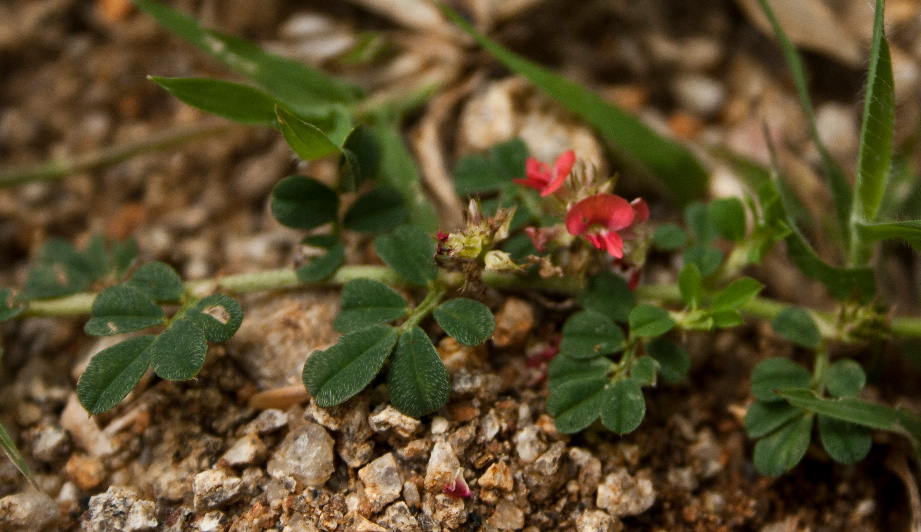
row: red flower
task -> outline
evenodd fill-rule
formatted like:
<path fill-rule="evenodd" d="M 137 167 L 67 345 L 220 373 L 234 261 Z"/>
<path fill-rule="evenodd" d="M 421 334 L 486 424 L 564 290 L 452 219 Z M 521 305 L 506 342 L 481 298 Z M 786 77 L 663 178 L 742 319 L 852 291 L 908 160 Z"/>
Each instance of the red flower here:
<path fill-rule="evenodd" d="M 576 159 L 574 151 L 570 150 L 560 155 L 555 162 L 552 174 L 548 164 L 529 157 L 526 162 L 526 179 L 516 178 L 512 182 L 540 191 L 542 198 L 552 194 L 560 188 L 571 171 Z"/>
<path fill-rule="evenodd" d="M 570 234 L 584 236 L 598 249 L 603 249 L 612 256 L 618 259 L 623 257 L 624 238 L 633 238 L 634 234 L 630 228 L 631 224 L 644 222 L 650 216 L 646 202 L 639 198 L 630 203 L 618 195 L 604 193 L 588 197 L 578 202 L 570 208 L 565 220 L 566 227 Z"/>
<path fill-rule="evenodd" d="M 469 488 L 465 480 L 462 475 L 463 471 L 463 467 L 457 471 L 453 480 L 443 488 L 442 492 L 452 498 L 472 498 L 474 494 Z"/>

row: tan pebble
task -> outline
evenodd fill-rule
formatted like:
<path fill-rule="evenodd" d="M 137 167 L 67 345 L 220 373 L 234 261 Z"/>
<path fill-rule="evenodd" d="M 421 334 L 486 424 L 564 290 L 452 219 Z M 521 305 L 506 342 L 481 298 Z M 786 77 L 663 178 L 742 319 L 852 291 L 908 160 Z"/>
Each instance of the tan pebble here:
<path fill-rule="evenodd" d="M 497 347 L 510 347 L 521 345 L 533 328 L 535 319 L 533 309 L 529 303 L 517 298 L 509 297 L 502 305 L 496 315 L 496 325 L 492 340 Z"/>
<path fill-rule="evenodd" d="M 463 423 L 471 420 L 477 417 L 480 413 L 479 409 L 468 402 L 463 402 L 453 403 L 448 406 L 448 411 L 453 421 Z"/>
<path fill-rule="evenodd" d="M 77 486 L 83 490 L 90 490 L 98 486 L 106 478 L 106 471 L 100 459 L 91 456 L 80 454 L 73 454 L 65 466 L 65 473 L 69 479 L 73 481 Z"/>
<path fill-rule="evenodd" d="M 668 116 L 668 121 L 669 129 L 679 138 L 690 140 L 696 138 L 703 128 L 704 124 L 697 118 L 687 113 L 681 111 L 677 111 Z"/>
<path fill-rule="evenodd" d="M 128 0 L 99 0 L 97 3 L 97 8 L 104 22 L 111 23 L 119 22 L 125 20 L 130 15 L 133 10 L 133 4 Z"/>
<path fill-rule="evenodd" d="M 485 489 L 500 489 L 506 491 L 511 491 L 514 486 L 514 481 L 512 473 L 508 465 L 503 462 L 496 462 L 489 467 L 478 480 L 478 485 Z"/>

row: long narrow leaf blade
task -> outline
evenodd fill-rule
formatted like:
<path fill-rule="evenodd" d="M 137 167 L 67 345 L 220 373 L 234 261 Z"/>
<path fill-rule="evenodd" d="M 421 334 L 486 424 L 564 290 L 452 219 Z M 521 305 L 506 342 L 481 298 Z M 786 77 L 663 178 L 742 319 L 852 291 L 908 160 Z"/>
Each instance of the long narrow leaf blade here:
<path fill-rule="evenodd" d="M 921 220 L 909 220 L 911 221 L 858 224 L 857 228 L 863 240 L 867 241 L 890 240 L 902 240 L 921 252 Z"/>
<path fill-rule="evenodd" d="M 0 447 L 4 451 L 15 466 L 29 481 L 37 490 L 38 487 L 31 471 L 25 461 L 24 457 L 16 446 L 11 436 L 1 424 L 0 427 Z"/>
<path fill-rule="evenodd" d="M 138 7 L 152 16 L 163 26 L 195 47 L 211 55 L 233 70 L 262 86 L 271 95 L 301 113 L 312 114 L 317 108 L 317 103 L 350 103 L 360 98 L 363 92 L 359 87 L 333 78 L 304 64 L 265 51 L 255 44 L 205 28 L 194 18 L 153 0 L 133 0 Z"/>
<path fill-rule="evenodd" d="M 676 201 L 684 205 L 704 194 L 708 174 L 694 156 L 681 145 L 658 134 L 635 117 L 603 99 L 600 95 L 543 67 L 538 65 L 507 49 L 475 30 L 473 26 L 449 8 L 441 4 L 442 11 L 453 21 L 508 68 L 526 77 L 535 85 L 559 103 L 588 122 L 624 155 L 642 164 L 660 178 Z"/>
<path fill-rule="evenodd" d="M 861 134 L 856 189 L 852 213 L 852 220 L 871 221 L 875 218 L 884 194 L 888 177 L 892 156 L 895 100 L 891 59 L 888 45 L 884 33 L 883 0 L 876 0 L 876 11 Z"/>
<path fill-rule="evenodd" d="M 198 78 L 169 78 L 150 76 L 147 78 L 155 82 L 179 100 L 191 106 L 239 123 L 271 127 L 275 120 L 275 100 L 260 90 L 241 84 L 222 80 Z"/>
<path fill-rule="evenodd" d="M 848 243 L 849 233 L 848 229 L 852 199 L 852 192 L 842 169 L 831 157 L 819 134 L 809 95 L 805 70 L 799 55 L 795 48 L 778 22 L 768 0 L 759 0 L 761 7 L 771 24 L 792 75 L 802 109 L 806 116 L 812 138 L 820 154 L 824 174 L 829 183 L 841 234 Z"/>

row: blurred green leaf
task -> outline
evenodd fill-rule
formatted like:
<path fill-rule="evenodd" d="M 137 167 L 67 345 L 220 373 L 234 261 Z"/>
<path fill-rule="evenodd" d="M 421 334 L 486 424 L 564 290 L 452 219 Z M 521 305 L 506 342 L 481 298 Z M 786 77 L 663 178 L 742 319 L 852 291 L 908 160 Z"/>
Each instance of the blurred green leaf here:
<path fill-rule="evenodd" d="M 828 453 L 836 462 L 844 464 L 853 464 L 865 458 L 872 445 L 871 431 L 865 427 L 856 424 L 825 416 L 819 415 L 818 420 L 819 435 L 823 446 Z"/>
<path fill-rule="evenodd" d="M 201 110 L 239 123 L 271 127 L 275 125 L 275 100 L 263 92 L 247 85 L 223 80 L 204 78 L 171 78 L 148 76 L 148 79 L 156 83 L 182 102 Z"/>
<path fill-rule="evenodd" d="M 719 328 L 731 328 L 744 324 L 744 319 L 742 315 L 738 310 L 733 309 L 712 311 L 710 314 L 714 327 Z"/>
<path fill-rule="evenodd" d="M 756 401 L 748 408 L 744 422 L 746 432 L 749 438 L 756 439 L 766 435 L 781 427 L 802 414 L 802 410 L 784 401 L 767 402 L 763 401 Z"/>
<path fill-rule="evenodd" d="M 205 333 L 190 321 L 180 319 L 171 323 L 169 327 L 155 339 L 148 348 L 150 352 L 150 363 L 156 374 L 160 377 L 167 380 L 186 380 L 195 377 L 203 365 L 207 351 L 207 343 Z"/>
<path fill-rule="evenodd" d="M 686 206 L 683 211 L 685 222 L 695 238 L 697 244 L 707 245 L 716 240 L 720 233 L 710 218 L 710 214 L 706 205 L 698 201 L 695 201 Z"/>
<path fill-rule="evenodd" d="M 323 351 L 314 351 L 308 358 L 303 371 L 303 381 L 307 390 L 321 407 L 330 407 L 340 404 L 364 389 L 378 374 L 397 341 L 399 335 L 397 329 L 383 325 L 375 325 L 364 329 L 347 334 L 341 338 L 337 344 Z"/>
<path fill-rule="evenodd" d="M 107 348 L 93 356 L 77 384 L 77 395 L 82 406 L 92 415 L 97 415 L 109 410 L 118 404 L 137 384 L 149 366 L 152 353 L 149 348 L 157 336 L 145 335 L 128 339 Z"/>
<path fill-rule="evenodd" d="M 417 325 L 400 336 L 390 367 L 387 379 L 389 396 L 394 407 L 402 413 L 415 418 L 438 410 L 446 404 L 450 394 L 450 380 L 446 369 L 429 337 Z"/>
<path fill-rule="evenodd" d="M 789 388 L 808 388 L 811 383 L 811 375 L 809 371 L 792 361 L 776 357 L 772 357 L 764 360 L 757 364 L 753 370 L 751 376 L 752 395 L 759 401 L 770 402 L 782 401 L 783 399 L 776 391 Z"/>
<path fill-rule="evenodd" d="M 597 312 L 616 322 L 627 322 L 630 311 L 637 305 L 636 296 L 630 289 L 625 280 L 610 272 L 602 272 L 589 278 L 579 296 L 579 302 L 584 309 Z"/>
<path fill-rule="evenodd" d="M 641 386 L 651 386 L 655 384 L 657 372 L 659 368 L 659 364 L 656 359 L 650 356 L 645 356 L 634 359 L 630 367 L 630 378 Z"/>
<path fill-rule="evenodd" d="M 563 355 L 575 359 L 587 359 L 618 352 L 624 349 L 625 341 L 623 333 L 617 324 L 604 315 L 594 311 L 586 310 L 574 314 L 567 319 L 562 330 L 562 339 L 560 343 L 560 351 Z"/>
<path fill-rule="evenodd" d="M 318 127 L 303 120 L 280 106 L 276 106 L 275 110 L 279 128 L 287 142 L 300 159 L 307 161 L 313 160 L 332 155 L 341 153 L 340 148 L 322 131 Z"/>
<path fill-rule="evenodd" d="M 811 315 L 804 309 L 800 307 L 785 307 L 778 315 L 774 317 L 771 323 L 772 327 L 779 335 L 788 340 L 809 349 L 815 349 L 820 345 L 822 338 L 819 329 Z"/>
<path fill-rule="evenodd" d="M 435 278 L 437 274 L 437 267 L 433 257 L 436 251 L 437 244 L 433 238 L 420 228 L 412 225 L 404 225 L 387 235 L 378 236 L 374 241 L 374 249 L 384 262 L 404 278 L 414 284 L 423 286 Z"/>
<path fill-rule="evenodd" d="M 738 308 L 755 298 L 762 289 L 763 285 L 752 278 L 744 277 L 734 281 L 715 295 L 711 303 L 711 309 L 715 311 L 724 310 L 733 310 Z"/>
<path fill-rule="evenodd" d="M 464 298 L 456 298 L 443 303 L 433 311 L 433 316 L 446 333 L 463 345 L 474 346 L 483 343 L 492 335 L 495 328 L 495 319 L 489 308 L 477 301 Z"/>
<path fill-rule="evenodd" d="M 345 250 L 344 245 L 340 242 L 336 241 L 332 246 L 328 248 L 326 254 L 311 258 L 308 263 L 297 268 L 296 273 L 299 280 L 306 283 L 316 283 L 327 279 L 333 275 L 339 268 L 343 264 L 345 256 Z"/>
<path fill-rule="evenodd" d="M 686 245 L 687 241 L 687 235 L 683 229 L 676 225 L 671 223 L 658 226 L 653 233 L 652 244 L 657 248 L 664 251 L 671 251 L 680 249 Z"/>
<path fill-rule="evenodd" d="M 747 228 L 746 223 L 745 210 L 741 201 L 736 197 L 713 200 L 707 206 L 708 218 L 721 236 L 734 242 L 741 242 L 745 237 Z"/>
<path fill-rule="evenodd" d="M 350 131 L 343 144 L 340 157 L 339 188 L 342 191 L 354 192 L 365 182 L 373 179 L 378 170 L 380 162 L 380 146 L 372 130 L 366 126 L 360 125 Z"/>
<path fill-rule="evenodd" d="M 548 365 L 548 388 L 551 392 L 559 386 L 571 382 L 576 382 L 585 380 L 592 381 L 606 378 L 608 374 L 613 368 L 614 364 L 610 359 L 603 357 L 576 360 L 565 356 L 555 356 Z"/>
<path fill-rule="evenodd" d="M 554 417 L 554 422 L 558 431 L 565 434 L 573 434 L 586 428 L 594 422 L 599 417 L 604 400 L 607 378 L 569 380 L 555 387 L 551 390 L 546 403 L 547 413 Z"/>
<path fill-rule="evenodd" d="M 18 303 L 13 296 L 12 290 L 8 288 L 0 288 L 0 322 L 10 320 L 22 313 L 26 308 Z"/>
<path fill-rule="evenodd" d="M 125 285 L 114 285 L 105 289 L 95 298 L 90 312 L 91 317 L 85 325 L 84 330 L 89 336 L 107 336 L 139 330 L 163 324 L 164 314 L 163 310 L 146 294 L 133 287 Z"/>
<path fill-rule="evenodd" d="M 312 178 L 300 176 L 290 176 L 281 180 L 274 188 L 272 193 L 271 208 L 274 217 L 282 224 L 295 229 L 312 229 L 333 221 L 337 220 L 339 200 L 337 193 L 327 186 Z"/>
<path fill-rule="evenodd" d="M 685 264 L 692 263 L 696 265 L 702 277 L 706 277 L 715 273 L 721 264 L 724 257 L 722 252 L 718 249 L 700 244 L 694 244 L 685 251 L 682 258 Z"/>
<path fill-rule="evenodd" d="M 635 117 L 613 105 L 596 93 L 524 58 L 493 41 L 480 33 L 468 22 L 443 4 L 438 4 L 446 16 L 471 36 L 484 48 L 511 70 L 526 77 L 536 86 L 552 98 L 590 124 L 623 155 L 644 165 L 660 178 L 676 201 L 683 204 L 701 196 L 704 192 L 707 180 L 707 173 L 691 152 L 679 144 L 658 134 Z"/>
<path fill-rule="evenodd" d="M 389 232 L 405 222 L 408 216 L 403 197 L 398 190 L 388 186 L 374 188 L 360 196 L 347 211 L 343 220 L 343 226 L 349 230 L 373 234 Z"/>
<path fill-rule="evenodd" d="M 659 364 L 659 372 L 663 379 L 670 383 L 676 383 L 680 381 L 688 374 L 690 367 L 690 356 L 681 346 L 670 340 L 661 337 L 649 340 L 645 342 L 645 346 L 647 354 L 655 359 Z"/>
<path fill-rule="evenodd" d="M 632 310 L 629 315 L 630 334 L 641 337 L 650 337 L 661 336 L 673 328 L 675 324 L 668 311 L 660 307 L 651 305 L 639 305 Z"/>
<path fill-rule="evenodd" d="M 13 464 L 35 489 L 39 489 L 32 473 L 22 454 L 19 450 L 11 436 L 1 424 L 0 427 L 0 447 L 6 454 Z"/>
<path fill-rule="evenodd" d="M 909 221 L 873 223 L 857 223 L 856 227 L 863 240 L 867 242 L 872 242 L 882 240 L 899 240 L 905 242 L 917 250 L 921 251 L 921 220 L 911 220 Z"/>
<path fill-rule="evenodd" d="M 188 320 L 204 333 L 207 340 L 218 343 L 227 342 L 236 332 L 242 323 L 243 313 L 241 306 L 234 298 L 223 294 L 212 294 L 201 299 L 185 311 L 182 319 Z"/>
<path fill-rule="evenodd" d="M 866 376 L 861 366 L 856 361 L 849 359 L 843 359 L 836 362 L 829 367 L 825 379 L 825 385 L 828 392 L 835 397 L 840 397 L 857 396 L 864 387 L 866 383 Z"/>
<path fill-rule="evenodd" d="M 172 267 L 162 262 L 150 262 L 139 267 L 125 284 L 142 292 L 155 301 L 172 302 L 180 300 L 183 290 L 183 284 L 181 279 Z"/>
<path fill-rule="evenodd" d="M 781 475 L 795 466 L 800 462 L 808 448 L 811 437 L 812 421 L 812 415 L 801 415 L 776 430 L 756 443 L 754 453 L 754 463 L 757 470 L 762 474 L 776 477 Z"/>
<path fill-rule="evenodd" d="M 407 313 L 409 305 L 407 301 L 395 290 L 382 282 L 371 279 L 359 278 L 348 282 L 343 289 L 340 302 L 341 310 L 332 322 L 334 327 L 338 332 L 348 333 L 360 330 L 370 326 L 393 321 L 402 317 Z"/>
<path fill-rule="evenodd" d="M 471 154 L 459 159 L 453 170 L 455 191 L 460 197 L 494 192 L 512 184 L 512 178 L 525 178 L 525 163 L 528 156 L 527 147 L 521 139 L 514 138 L 505 142 L 492 146 L 487 154 Z"/>
<path fill-rule="evenodd" d="M 601 411 L 601 419 L 604 426 L 615 433 L 624 434 L 631 432 L 637 428 L 645 415 L 646 409 L 644 398 L 640 386 L 631 379 L 617 380 L 605 390 Z"/>
<path fill-rule="evenodd" d="M 678 276 L 678 283 L 681 296 L 685 304 L 693 310 L 699 307 L 703 296 L 703 289 L 701 275 L 699 269 L 695 263 L 690 262 L 685 264 Z"/>
<path fill-rule="evenodd" d="M 837 299 L 842 300 L 855 296 L 861 304 L 868 302 L 876 292 L 876 284 L 873 272 L 870 268 L 840 268 L 829 265 L 816 254 L 797 230 L 791 228 L 791 232 L 785 240 L 790 258 L 801 272 L 808 277 L 822 282 Z"/>

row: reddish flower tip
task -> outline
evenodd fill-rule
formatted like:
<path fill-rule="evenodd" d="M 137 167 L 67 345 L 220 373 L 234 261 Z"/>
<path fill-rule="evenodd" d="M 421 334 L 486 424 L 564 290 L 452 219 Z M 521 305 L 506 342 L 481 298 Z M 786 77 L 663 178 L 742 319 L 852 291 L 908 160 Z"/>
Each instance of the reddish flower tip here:
<path fill-rule="evenodd" d="M 565 219 L 566 227 L 570 234 L 582 236 L 588 239 L 595 248 L 602 249 L 615 258 L 623 258 L 623 237 L 616 232 L 628 228 L 637 217 L 637 209 L 621 197 L 613 194 L 596 194 L 580 201 L 571 207 Z M 646 214 L 648 216 L 648 208 Z"/>
<path fill-rule="evenodd" d="M 456 474 L 453 480 L 443 488 L 442 492 L 452 498 L 469 498 L 473 497 L 473 493 L 470 489 L 462 475 L 463 469 L 460 469 Z"/>
<path fill-rule="evenodd" d="M 526 160 L 526 179 L 514 178 L 513 182 L 539 191 L 543 197 L 552 194 L 560 188 L 571 171 L 576 159 L 574 151 L 568 150 L 559 156 L 555 162 L 552 174 L 548 164 L 531 157 Z"/>

